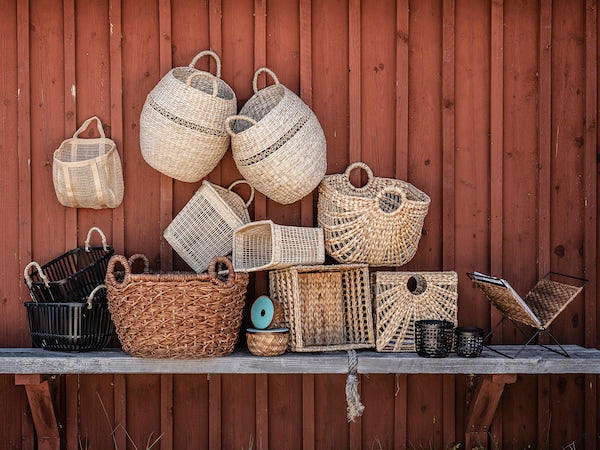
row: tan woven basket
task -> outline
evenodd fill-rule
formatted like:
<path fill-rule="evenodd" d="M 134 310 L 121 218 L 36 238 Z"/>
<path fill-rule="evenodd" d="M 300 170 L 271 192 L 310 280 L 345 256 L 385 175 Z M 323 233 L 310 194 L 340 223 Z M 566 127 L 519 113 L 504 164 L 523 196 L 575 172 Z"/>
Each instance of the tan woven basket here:
<path fill-rule="evenodd" d="M 324 134 L 318 119 L 312 111 L 297 95 L 280 83 L 274 73 L 266 67 L 256 70 L 253 81 L 254 94 L 243 107 L 238 115 L 229 117 L 226 121 L 226 130 L 231 136 L 231 147 L 234 160 L 241 175 L 253 185 L 257 190 L 278 203 L 289 204 L 299 200 L 307 195 L 316 188 L 326 172 L 326 143 Z M 269 74 L 276 83 L 259 91 L 257 87 L 257 77 L 263 71 Z"/>
<path fill-rule="evenodd" d="M 99 118 L 95 116 L 86 120 L 70 139 L 63 141 L 58 149 L 54 152 L 53 161 L 53 181 L 57 198 L 62 205 L 75 208 L 90 208 L 94 209 L 115 208 L 121 204 L 124 193 L 124 184 L 120 158 L 114 142 L 105 136 L 102 124 Z M 79 134 L 87 129 L 91 122 L 95 120 L 100 137 L 87 139 L 80 138 Z"/>
<path fill-rule="evenodd" d="M 234 272 L 229 259 L 221 257 L 214 258 L 207 274 L 169 272 L 165 273 L 148 273 L 148 259 L 142 255 L 134 255 L 128 261 L 124 256 L 116 255 L 109 261 L 106 280 L 109 309 L 118 336 L 124 351 L 133 356 L 164 358 L 189 358 L 223 356 L 232 353 L 238 340 L 248 280 L 248 275 Z M 136 259 L 143 259 L 145 266 L 145 273 L 133 274 L 131 267 Z M 226 279 L 219 277 L 216 271 L 217 264 L 224 264 L 229 271 Z"/>
<path fill-rule="evenodd" d="M 269 272 L 270 295 L 273 301 L 281 304 L 284 310 L 285 324 L 290 330 L 290 350 L 298 352 L 345 350 L 363 348 L 375 347 L 368 267 L 364 265 L 341 265 L 298 266 Z"/>
<path fill-rule="evenodd" d="M 430 197 L 406 181 L 373 176 L 370 167 L 361 162 L 356 162 L 348 166 L 344 174 L 329 175 L 325 176 L 319 187 L 318 209 L 318 225 L 323 228 L 327 253 L 339 262 L 367 264 L 373 266 L 401 266 L 410 261 L 416 253 L 421 235 L 424 220 L 429 208 Z M 359 167 L 368 173 L 368 181 L 363 187 L 355 187 L 350 181 L 350 172 Z"/>
<path fill-rule="evenodd" d="M 319 228 L 288 226 L 275 224 L 270 220 L 263 220 L 246 224 L 234 230 L 232 255 L 233 265 L 236 271 L 243 272 L 266 270 L 289 267 L 295 265 L 303 265 L 322 264 L 325 259 L 325 252 L 323 242 L 323 231 Z"/>
<path fill-rule="evenodd" d="M 188 67 L 177 67 L 167 73 L 147 96 L 140 118 L 140 144 L 142 155 L 146 162 L 155 169 L 175 179 L 186 182 L 196 182 L 210 173 L 222 158 L 228 148 L 230 140 L 224 127 L 225 119 L 237 112 L 237 101 L 234 91 L 221 78 L 221 65 L 219 57 L 213 52 L 208 50 L 198 53 Z M 200 57 L 209 55 L 216 60 L 216 75 L 193 68 Z"/>
<path fill-rule="evenodd" d="M 260 356 L 276 356 L 285 353 L 288 347 L 289 339 L 289 330 L 285 329 L 265 330 L 256 330 L 248 329 L 246 333 L 246 338 L 248 349 L 253 355 Z"/>
<path fill-rule="evenodd" d="M 234 182 L 226 189 L 205 180 L 191 199 L 177 215 L 164 232 L 164 237 L 181 258 L 197 273 L 206 271 L 213 256 L 227 256 L 232 252 L 233 230 L 251 221 L 247 208 L 254 198 L 254 190 L 251 186 L 250 199 L 246 203 L 236 193 L 232 191 L 233 187 L 241 183 L 248 183 L 244 180 L 239 180 Z"/>

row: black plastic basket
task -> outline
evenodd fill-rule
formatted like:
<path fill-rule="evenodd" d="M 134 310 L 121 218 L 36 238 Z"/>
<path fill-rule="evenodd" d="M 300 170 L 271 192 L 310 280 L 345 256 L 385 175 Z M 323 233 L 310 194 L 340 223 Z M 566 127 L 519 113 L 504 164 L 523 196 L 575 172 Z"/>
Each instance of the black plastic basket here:
<path fill-rule="evenodd" d="M 89 230 L 84 246 L 71 250 L 42 266 L 35 262 L 29 263 L 24 271 L 24 280 L 29 289 L 33 302 L 84 302 L 93 289 L 99 285 L 104 283 L 108 262 L 115 250 L 107 245 L 105 236 L 99 228 L 94 227 Z M 102 236 L 102 247 L 90 247 L 89 244 L 92 231 L 96 231 Z M 30 274 L 28 273 L 33 266 L 37 269 Z"/>
<path fill-rule="evenodd" d="M 472 326 L 464 326 L 458 327 L 454 330 L 455 341 L 454 339 L 455 351 L 458 356 L 467 357 L 477 357 L 481 355 L 484 337 L 484 331 L 480 328 Z"/>
<path fill-rule="evenodd" d="M 93 301 L 101 297 L 106 298 L 106 289 L 105 285 L 100 285 L 90 294 L 86 302 L 50 303 L 28 302 L 24 304 L 27 310 L 29 327 L 33 346 L 47 350 L 62 351 L 72 351 L 81 352 L 101 349 L 109 343 L 114 331 L 114 326 L 109 313 L 107 300 Z"/>
<path fill-rule="evenodd" d="M 453 342 L 453 333 L 454 325 L 452 322 L 444 320 L 420 320 L 415 322 L 416 331 L 415 338 L 415 344 L 417 353 L 423 357 L 447 357 L 452 348 Z"/>

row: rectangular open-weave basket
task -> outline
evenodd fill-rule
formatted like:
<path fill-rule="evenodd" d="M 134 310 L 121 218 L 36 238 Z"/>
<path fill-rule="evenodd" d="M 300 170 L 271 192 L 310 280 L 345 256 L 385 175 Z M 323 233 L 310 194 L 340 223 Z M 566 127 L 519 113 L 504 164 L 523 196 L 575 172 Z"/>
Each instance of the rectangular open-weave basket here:
<path fill-rule="evenodd" d="M 369 290 L 369 274 L 367 265 L 341 265 L 296 266 L 269 272 L 270 294 L 274 303 L 279 303 L 283 307 L 285 326 L 290 329 L 290 350 L 298 352 L 327 351 L 371 348 L 375 346 L 371 298 Z"/>

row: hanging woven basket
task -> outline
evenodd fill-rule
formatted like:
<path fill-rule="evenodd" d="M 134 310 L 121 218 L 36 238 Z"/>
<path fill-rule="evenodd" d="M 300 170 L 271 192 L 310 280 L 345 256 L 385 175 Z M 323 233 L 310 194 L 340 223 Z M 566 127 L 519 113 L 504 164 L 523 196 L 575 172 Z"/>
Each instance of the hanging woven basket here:
<path fill-rule="evenodd" d="M 216 53 L 206 50 L 196 55 L 188 67 L 177 67 L 167 73 L 147 96 L 140 118 L 140 145 L 143 158 L 150 166 L 164 174 L 178 180 L 186 182 L 196 182 L 210 173 L 222 158 L 228 148 L 230 140 L 224 126 L 226 118 L 237 112 L 237 101 L 234 91 L 221 78 L 221 62 Z M 216 62 L 216 75 L 196 69 L 195 64 L 202 56 L 212 56 Z"/>
<path fill-rule="evenodd" d="M 233 157 L 239 172 L 255 189 L 274 201 L 283 204 L 289 204 L 297 201 L 306 196 L 316 188 L 326 172 L 326 143 L 324 134 L 318 119 L 312 111 L 297 95 L 280 83 L 274 73 L 266 67 L 256 70 L 253 81 L 254 94 L 240 111 L 239 115 L 229 117 L 226 121 L 226 130 L 231 136 L 231 145 Z M 268 73 L 276 83 L 258 91 L 257 85 L 258 75 L 263 72 Z"/>

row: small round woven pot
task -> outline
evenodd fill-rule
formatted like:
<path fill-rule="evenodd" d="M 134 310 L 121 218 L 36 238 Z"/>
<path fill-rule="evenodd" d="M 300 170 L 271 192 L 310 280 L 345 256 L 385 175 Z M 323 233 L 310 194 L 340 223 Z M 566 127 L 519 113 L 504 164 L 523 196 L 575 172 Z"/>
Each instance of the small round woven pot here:
<path fill-rule="evenodd" d="M 269 330 L 255 330 L 249 329 L 246 334 L 248 350 L 254 355 L 259 356 L 276 356 L 285 353 L 288 347 L 289 337 L 289 330 L 280 328 L 279 329 Z"/>

